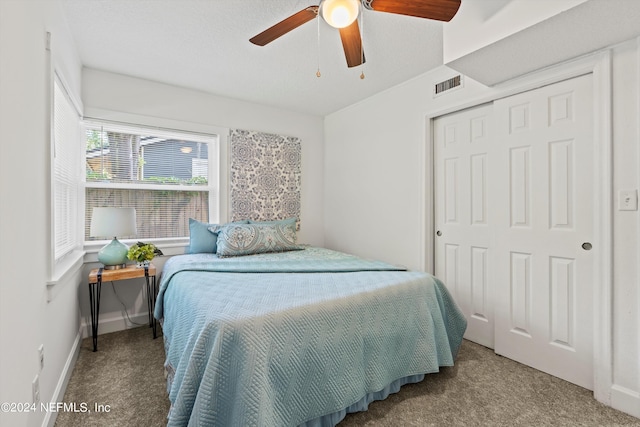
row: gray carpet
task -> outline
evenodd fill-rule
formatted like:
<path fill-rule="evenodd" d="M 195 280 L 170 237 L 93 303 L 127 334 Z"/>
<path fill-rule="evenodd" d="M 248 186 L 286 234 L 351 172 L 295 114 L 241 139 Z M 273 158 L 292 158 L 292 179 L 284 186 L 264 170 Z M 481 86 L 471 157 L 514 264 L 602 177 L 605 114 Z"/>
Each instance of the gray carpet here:
<path fill-rule="evenodd" d="M 404 386 L 399 393 L 390 396 L 386 400 L 372 403 L 367 412 L 347 415 L 338 427 L 371 426 L 558 426 L 640 426 L 640 420 L 605 406 L 595 401 L 589 391 L 497 355 L 487 348 L 465 341 L 458 356 L 455 367 L 442 369 L 440 373 L 428 375 L 424 382 Z M 65 402 L 86 402 L 92 411 L 85 413 L 62 412 L 57 416 L 56 427 L 105 426 L 165 426 L 169 407 L 163 370 L 164 352 L 161 336 L 154 341 L 148 326 L 99 336 L 97 353 L 92 352 L 91 339 L 84 339 L 78 360 L 64 398 Z M 94 403 L 110 405 L 109 412 L 93 412 Z"/>

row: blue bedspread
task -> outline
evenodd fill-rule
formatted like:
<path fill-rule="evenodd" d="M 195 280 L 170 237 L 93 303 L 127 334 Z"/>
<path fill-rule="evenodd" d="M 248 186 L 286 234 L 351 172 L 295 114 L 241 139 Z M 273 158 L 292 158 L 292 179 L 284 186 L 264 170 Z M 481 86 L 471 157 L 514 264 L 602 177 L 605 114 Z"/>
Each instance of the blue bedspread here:
<path fill-rule="evenodd" d="M 294 426 L 341 410 L 401 378 L 438 371 L 440 366 L 452 366 L 467 323 L 441 282 L 426 273 L 408 271 L 380 262 L 362 260 L 353 256 L 319 248 L 308 248 L 300 251 L 229 258 L 219 258 L 210 254 L 176 256 L 167 261 L 163 270 L 155 313 L 156 318 L 162 319 L 167 361 L 169 396 L 172 405 L 168 426 Z"/>

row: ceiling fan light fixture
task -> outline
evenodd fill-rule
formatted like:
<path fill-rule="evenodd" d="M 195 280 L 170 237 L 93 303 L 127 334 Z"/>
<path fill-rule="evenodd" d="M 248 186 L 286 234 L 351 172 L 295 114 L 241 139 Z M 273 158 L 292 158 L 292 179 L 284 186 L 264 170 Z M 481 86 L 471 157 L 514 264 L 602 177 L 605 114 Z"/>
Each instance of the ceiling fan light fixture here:
<path fill-rule="evenodd" d="M 323 1 L 320 7 L 320 11 L 321 15 L 326 22 L 333 27 L 338 28 L 345 28 L 352 24 L 358 18 L 360 0 L 323 0 Z"/>

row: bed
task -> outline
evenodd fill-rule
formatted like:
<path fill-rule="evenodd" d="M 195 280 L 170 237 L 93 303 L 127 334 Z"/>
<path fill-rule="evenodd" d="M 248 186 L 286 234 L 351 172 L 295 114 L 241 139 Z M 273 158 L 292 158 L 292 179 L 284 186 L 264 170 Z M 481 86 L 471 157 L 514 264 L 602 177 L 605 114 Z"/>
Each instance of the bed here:
<path fill-rule="evenodd" d="M 168 417 L 168 426 L 335 426 L 347 413 L 366 410 L 370 402 L 385 398 L 405 384 L 421 381 L 427 373 L 437 372 L 441 366 L 453 366 L 466 326 L 466 321 L 442 283 L 431 275 L 322 248 L 306 247 L 301 250 L 233 257 L 221 257 L 215 254 L 197 254 L 174 256 L 167 261 L 163 270 L 154 314 L 162 323 L 166 356 L 167 385 L 171 407 Z"/>

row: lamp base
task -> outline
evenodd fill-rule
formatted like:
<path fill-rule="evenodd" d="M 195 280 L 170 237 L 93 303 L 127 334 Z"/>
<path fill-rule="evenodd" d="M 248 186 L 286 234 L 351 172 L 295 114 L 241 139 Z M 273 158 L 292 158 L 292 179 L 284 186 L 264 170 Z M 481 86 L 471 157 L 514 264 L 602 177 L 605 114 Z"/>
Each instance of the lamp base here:
<path fill-rule="evenodd" d="M 108 270 L 111 269 L 119 269 L 125 267 L 127 260 L 128 247 L 115 238 L 110 243 L 101 249 L 98 253 L 98 261 L 104 264 L 104 268 Z"/>
<path fill-rule="evenodd" d="M 106 270 L 116 270 L 126 268 L 126 264 L 122 263 L 124 264 L 112 265 L 104 265 L 103 269 Z"/>

